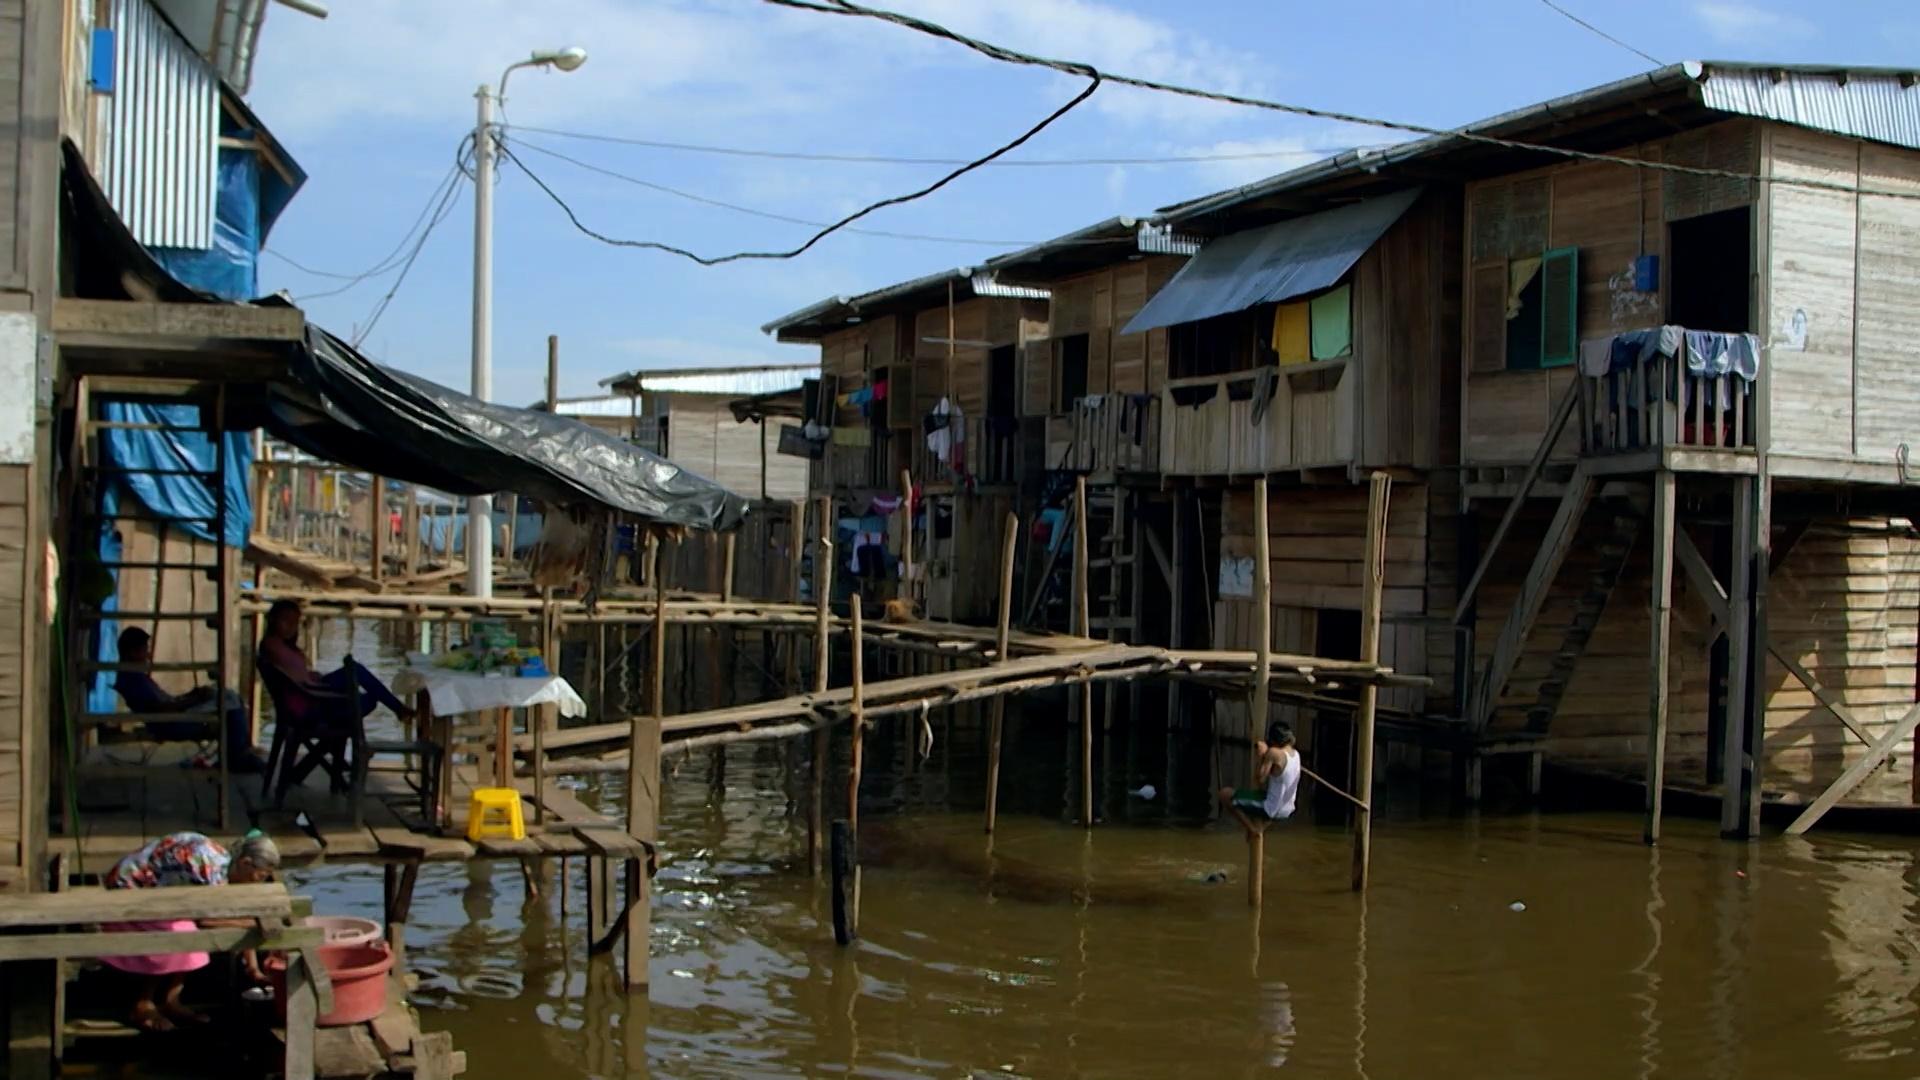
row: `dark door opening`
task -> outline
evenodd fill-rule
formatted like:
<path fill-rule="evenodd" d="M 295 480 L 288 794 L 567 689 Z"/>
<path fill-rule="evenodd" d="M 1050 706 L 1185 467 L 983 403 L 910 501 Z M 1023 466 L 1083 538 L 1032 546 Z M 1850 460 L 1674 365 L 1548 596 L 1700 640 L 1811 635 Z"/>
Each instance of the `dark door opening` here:
<path fill-rule="evenodd" d="M 1086 334 L 1076 334 L 1060 340 L 1058 344 L 1059 376 L 1055 383 L 1057 394 L 1053 411 L 1055 415 L 1066 415 L 1075 401 L 1087 395 L 1090 336 Z"/>
<path fill-rule="evenodd" d="M 989 355 L 989 368 L 987 414 L 992 417 L 1014 417 L 1017 413 L 1017 380 L 1016 348 L 1011 345 L 994 348 Z"/>
<path fill-rule="evenodd" d="M 1742 207 L 1669 223 L 1669 291 L 1668 322 L 1692 329 L 1728 332 L 1754 331 L 1751 303 L 1751 208 Z"/>

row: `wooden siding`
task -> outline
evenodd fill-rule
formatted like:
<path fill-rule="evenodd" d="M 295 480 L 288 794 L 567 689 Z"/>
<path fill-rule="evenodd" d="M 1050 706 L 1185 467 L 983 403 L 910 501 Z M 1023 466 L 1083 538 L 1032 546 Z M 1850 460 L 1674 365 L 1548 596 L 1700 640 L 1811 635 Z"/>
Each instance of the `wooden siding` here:
<path fill-rule="evenodd" d="M 1160 469 L 1166 475 L 1245 475 L 1308 467 L 1347 465 L 1352 457 L 1356 387 L 1358 382 L 1351 359 L 1343 358 L 1283 369 L 1259 423 L 1254 422 L 1254 399 L 1234 400 L 1229 388 L 1255 381 L 1251 370 L 1228 375 L 1169 380 L 1159 405 Z M 1196 405 L 1180 405 L 1172 393 L 1174 388 L 1215 386 L 1211 398 Z"/>
<path fill-rule="evenodd" d="M 728 406 L 731 395 L 700 395 L 683 393 L 671 395 L 668 417 L 668 459 L 749 499 L 761 498 L 762 424 L 736 421 Z M 773 499 L 803 498 L 807 490 L 808 459 L 776 453 L 779 421 L 765 435 L 766 497 Z"/>
<path fill-rule="evenodd" d="M 1768 184 L 1767 310 L 1771 321 L 1767 363 L 1771 449 L 1783 452 L 1849 456 L 1853 451 L 1855 292 L 1858 199 L 1847 193 Z M 1769 138 L 1770 175 L 1853 186 L 1860 176 L 1858 143 L 1789 128 L 1774 128 Z M 1805 348 L 1790 347 L 1789 330 L 1796 312 L 1805 312 Z M 1909 369 L 1905 381 L 1920 379 Z"/>
<path fill-rule="evenodd" d="M 1360 441 L 1356 459 L 1364 465 L 1429 468 L 1458 461 L 1458 439 L 1439 437 L 1457 429 L 1459 342 L 1458 313 L 1448 300 L 1457 293 L 1460 215 L 1457 200 L 1449 194 L 1431 193 L 1423 197 L 1364 254 L 1353 270 L 1353 344 L 1360 380 L 1355 434 Z"/>
<path fill-rule="evenodd" d="M 1916 635 L 1920 633 L 1920 542 L 1897 534 L 1846 535 L 1845 527 L 1885 528 L 1884 521 L 1831 519 L 1820 521 L 1781 560 L 1768 585 L 1770 641 L 1846 704 L 1871 736 L 1886 731 L 1916 699 Z M 1575 760 L 1631 759 L 1645 754 L 1650 575 L 1648 544 L 1642 536 L 1576 668 L 1549 732 L 1548 754 Z M 1768 784 L 1833 780 L 1865 748 L 1776 657 L 1769 656 L 1764 676 Z M 1707 606 L 1684 573 L 1675 572 L 1670 675 L 1670 775 L 1701 780 L 1709 730 L 1710 620 Z M 1589 567 L 1578 544 L 1557 579 L 1493 721 L 1493 731 L 1519 731 L 1577 601 Z M 1483 664 L 1527 569 L 1527 559 L 1497 561 L 1480 591 L 1477 661 Z M 1530 508 L 1515 534 L 1522 548 L 1545 527 L 1546 507 Z M 1689 533 L 1711 561 L 1713 537 L 1703 528 Z M 1482 508 L 1480 526 L 1490 530 L 1499 507 Z"/>
<path fill-rule="evenodd" d="M 1860 394 L 1855 404 L 1856 450 L 1864 458 L 1890 461 L 1900 445 L 1920 443 L 1920 374 L 1915 371 L 1920 356 L 1920 199 L 1862 195 L 1858 207 L 1858 240 L 1859 248 L 1856 346 L 1856 385 L 1871 392 Z M 1920 154 L 1864 143 L 1860 149 L 1859 184 L 1864 188 L 1920 195 Z"/>
<path fill-rule="evenodd" d="M 1363 487 L 1270 489 L 1268 522 L 1275 650 L 1316 654 L 1318 613 L 1326 609 L 1358 611 L 1361 605 L 1368 491 Z M 1389 506 L 1383 593 L 1382 662 L 1405 674 L 1429 674 L 1438 660 L 1443 680 L 1435 685 L 1442 701 L 1450 688 L 1450 654 L 1431 652 L 1426 617 L 1431 568 L 1436 556 L 1450 561 L 1455 524 L 1452 502 L 1431 497 L 1426 484 L 1395 484 Z M 1221 557 L 1248 558 L 1255 553 L 1251 488 L 1237 488 L 1223 494 L 1221 516 Z M 1255 606 L 1249 598 L 1228 596 L 1215 599 L 1215 649 L 1252 649 L 1255 641 Z M 1382 706 L 1415 711 L 1428 699 L 1426 691 L 1398 688 L 1381 693 Z M 1449 569 L 1438 584 L 1450 589 L 1452 577 Z M 1442 534 L 1447 538 L 1437 549 L 1433 544 Z"/>
<path fill-rule="evenodd" d="M 1052 319 L 1047 329 L 1055 341 L 1080 334 L 1089 335 L 1087 393 L 1151 393 L 1163 386 L 1167 376 L 1166 329 L 1128 335 L 1119 332 L 1186 261 L 1174 256 L 1151 256 L 1064 279 L 1052 285 Z M 1051 369 L 1046 374 L 1028 370 L 1027 381 L 1030 396 L 1042 386 L 1050 387 Z M 1031 396 L 1026 407 L 1043 409 L 1028 415 L 1043 415 L 1051 396 Z M 1050 348 L 1044 354 L 1050 366 L 1055 352 Z"/>
<path fill-rule="evenodd" d="M 1464 352 L 1463 461 L 1466 465 L 1523 463 L 1535 450 L 1573 368 L 1506 371 L 1506 260 L 1566 246 L 1579 249 L 1578 337 L 1585 340 L 1663 321 L 1666 294 L 1633 291 L 1631 264 L 1637 254 L 1657 256 L 1666 270 L 1666 223 L 1681 217 L 1732 208 L 1752 201 L 1747 185 L 1682 186 L 1673 206 L 1667 204 L 1669 185 L 1662 173 L 1595 162 L 1560 164 L 1470 183 L 1467 187 L 1461 341 Z M 1668 158 L 1750 173 L 1759 169 L 1757 129 L 1750 120 L 1730 120 L 1703 129 L 1612 151 L 1618 155 L 1656 161 Z M 1571 437 L 1556 446 L 1555 457 L 1570 458 L 1577 448 Z"/>
<path fill-rule="evenodd" d="M 15 867 L 22 865 L 25 830 L 23 810 L 27 794 L 32 791 L 25 762 L 32 684 L 27 672 L 32 657 L 24 616 L 25 588 L 38 576 L 27 573 L 29 523 L 28 502 L 29 469 L 18 466 L 0 467 L 0 866 Z M 44 738 L 49 732 L 39 731 L 32 733 Z M 31 721 L 42 722 L 36 711 Z"/>

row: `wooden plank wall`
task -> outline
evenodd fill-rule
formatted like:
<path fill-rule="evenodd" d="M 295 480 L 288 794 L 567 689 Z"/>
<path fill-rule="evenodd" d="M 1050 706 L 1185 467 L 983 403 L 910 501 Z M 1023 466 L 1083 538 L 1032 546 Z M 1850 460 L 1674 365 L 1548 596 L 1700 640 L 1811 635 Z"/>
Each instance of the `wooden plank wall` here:
<path fill-rule="evenodd" d="M 1317 653 L 1316 628 L 1320 609 L 1360 610 L 1368 492 L 1363 487 L 1273 489 L 1269 494 L 1269 548 L 1276 650 Z M 1396 484 L 1389 507 L 1383 603 L 1382 662 L 1410 674 L 1427 674 L 1431 665 L 1426 618 L 1434 522 L 1430 519 L 1434 505 L 1426 484 Z M 1222 495 L 1222 557 L 1247 558 L 1255 554 L 1251 488 L 1237 488 Z M 1215 599 L 1215 648 L 1250 649 L 1254 646 L 1254 604 L 1250 599 L 1230 596 Z M 1418 709 L 1426 698 L 1421 691 L 1401 689 L 1382 692 L 1381 703 L 1389 708 Z M 1454 527 L 1450 519 L 1444 526 L 1450 536 Z"/>
<path fill-rule="evenodd" d="M 1572 367 L 1537 371 L 1505 371 L 1506 259 L 1566 246 L 1580 250 L 1579 336 L 1584 340 L 1663 321 L 1665 296 L 1632 291 L 1630 265 L 1638 253 L 1659 256 L 1666 271 L 1666 221 L 1752 203 L 1753 195 L 1746 185 L 1676 185 L 1658 172 L 1600 163 L 1565 163 L 1470 183 L 1465 190 L 1463 330 L 1465 381 L 1463 462 L 1468 465 L 1524 463 L 1538 445 L 1558 397 L 1573 376 Z M 1678 160 L 1751 173 L 1759 168 L 1757 128 L 1750 120 L 1733 120 L 1611 152 L 1648 160 Z M 1571 429 L 1556 449 L 1557 457 L 1571 458 L 1577 445 Z"/>
<path fill-rule="evenodd" d="M 1920 541 L 1888 532 L 1847 535 L 1844 529 L 1886 530 L 1885 520 L 1823 518 L 1792 548 L 1769 582 L 1769 622 L 1772 641 L 1847 705 L 1870 735 L 1886 730 L 1916 699 L 1916 635 L 1920 635 Z M 1644 683 L 1647 671 L 1649 554 L 1643 535 L 1577 668 L 1550 731 L 1549 753 L 1574 760 L 1644 759 L 1646 728 Z M 1864 748 L 1775 657 L 1769 657 L 1765 674 L 1768 784 L 1802 787 L 1836 777 Z M 1670 663 L 1670 774 L 1702 781 L 1709 719 L 1709 610 L 1684 574 L 1676 573 Z M 1585 581 L 1584 545 L 1577 544 L 1548 599 L 1493 725 L 1495 730 L 1519 730 Z M 1525 559 L 1496 561 L 1481 591 L 1478 660 L 1483 664 L 1527 569 Z M 1548 517 L 1545 506 L 1527 511 L 1517 535 L 1538 535 Z M 1692 529 L 1694 542 L 1712 559 L 1712 537 L 1705 529 Z M 1482 533 L 1497 520 L 1498 506 L 1480 509 Z"/>
<path fill-rule="evenodd" d="M 1089 335 L 1087 393 L 1148 393 L 1160 389 L 1167 377 L 1167 330 L 1161 329 L 1130 335 L 1118 332 L 1186 262 L 1175 256 L 1150 256 L 1067 278 L 1052 284 L 1052 316 L 1048 329 L 1054 340 L 1082 334 Z M 1028 415 L 1045 415 L 1052 394 L 1035 394 L 1043 385 L 1051 391 L 1052 344 L 1044 350 L 1029 351 L 1027 410 L 1040 409 Z M 1048 367 L 1045 375 L 1036 374 L 1030 364 L 1043 358 Z"/>
<path fill-rule="evenodd" d="M 1912 362 L 1920 315 L 1912 299 L 1920 289 L 1920 201 L 1768 184 L 1764 309 L 1768 323 L 1771 448 L 1777 453 L 1853 457 L 1885 463 L 1920 434 L 1920 371 Z M 1770 126 L 1765 141 L 1769 175 L 1890 191 L 1920 193 L 1920 153 L 1781 126 Z M 1795 330 L 1796 318 L 1805 325 L 1804 345 Z"/>
<path fill-rule="evenodd" d="M 1352 461 L 1358 378 L 1350 360 L 1323 361 L 1312 371 L 1281 377 L 1259 423 L 1253 422 L 1254 401 L 1232 399 L 1225 386 L 1252 380 L 1252 372 L 1174 380 L 1176 387 L 1216 383 L 1222 388 L 1199 405 L 1183 406 L 1168 391 L 1161 394 L 1159 421 L 1161 471 L 1168 475 L 1244 475 L 1310 467 L 1345 465 Z"/>
<path fill-rule="evenodd" d="M 668 411 L 670 460 L 749 499 L 760 498 L 761 425 L 736 421 L 728 407 L 729 395 L 674 394 Z M 801 498 L 807 491 L 808 459 L 777 454 L 778 421 L 766 436 L 767 497 L 774 499 Z"/>
<path fill-rule="evenodd" d="M 1360 362 L 1360 403 L 1356 414 L 1357 460 L 1366 465 L 1429 468 L 1458 461 L 1457 418 L 1459 407 L 1459 311 L 1449 299 L 1458 293 L 1460 209 L 1457 196 L 1447 192 L 1427 193 L 1361 257 L 1352 274 L 1354 354 Z"/>
<path fill-rule="evenodd" d="M 28 713 L 33 689 L 27 668 L 29 654 L 23 589 L 29 576 L 22 572 L 27 550 L 29 469 L 19 466 L 0 467 L 0 867 L 22 866 L 24 833 L 23 806 L 30 788 L 25 760 L 26 724 L 42 722 L 38 712 Z"/>

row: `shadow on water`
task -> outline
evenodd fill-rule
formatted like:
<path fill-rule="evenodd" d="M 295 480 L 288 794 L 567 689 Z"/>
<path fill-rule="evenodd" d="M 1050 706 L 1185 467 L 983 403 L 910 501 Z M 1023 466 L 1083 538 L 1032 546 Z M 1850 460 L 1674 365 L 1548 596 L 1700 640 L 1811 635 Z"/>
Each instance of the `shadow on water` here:
<path fill-rule="evenodd" d="M 1374 847 L 1374 887 L 1363 899 L 1346 890 L 1350 842 L 1338 821 L 1299 820 L 1269 834 L 1265 911 L 1250 913 L 1244 902 L 1245 845 L 1237 829 L 1204 820 L 1212 749 L 1152 721 L 1101 732 L 1095 762 L 1113 762 L 1099 796 L 1102 825 L 1090 833 L 1076 826 L 1078 742 L 1062 703 L 1034 697 L 1011 712 L 999 835 L 982 834 L 985 714 L 931 715 L 932 753 L 921 761 L 912 721 L 886 722 L 869 738 L 861 815 L 865 864 L 861 942 L 845 951 L 832 945 L 824 890 L 805 873 L 804 747 L 758 744 L 729 750 L 718 783 L 708 754 L 669 759 L 663 786 L 663 853 L 653 929 L 650 997 L 626 997 L 610 959 L 584 955 L 584 868 L 573 865 L 567 914 L 551 867 L 541 898 L 529 903 L 516 864 L 423 870 L 408 938 L 427 1027 L 451 1029 L 475 1077 L 800 1076 L 1263 1076 L 1278 1070 L 1311 1077 L 1912 1077 L 1920 943 L 1914 852 L 1894 842 L 1840 837 L 1728 845 L 1704 822 L 1672 821 L 1660 850 L 1640 846 L 1636 815 L 1575 810 L 1422 816 L 1423 796 L 1409 785 L 1388 785 Z M 377 911 L 378 874 L 345 866 L 295 875 L 323 911 Z M 594 780 L 581 797 L 617 806 L 619 782 Z"/>

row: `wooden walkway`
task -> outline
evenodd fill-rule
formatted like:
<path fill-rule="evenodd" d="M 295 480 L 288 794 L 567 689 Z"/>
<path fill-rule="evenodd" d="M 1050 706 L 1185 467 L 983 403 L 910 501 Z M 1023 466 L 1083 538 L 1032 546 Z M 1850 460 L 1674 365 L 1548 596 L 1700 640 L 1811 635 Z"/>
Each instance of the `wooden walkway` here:
<path fill-rule="evenodd" d="M 555 783 L 546 784 L 536 806 L 530 782 L 521 784 L 529 836 L 519 841 L 501 839 L 470 842 L 464 838 L 466 807 L 478 774 L 470 763 L 456 767 L 450 800 L 455 820 L 443 833 L 428 829 L 420 815 L 419 800 L 394 763 L 376 759 L 370 772 L 360 827 L 354 828 L 348 796 L 330 794 L 320 770 L 289 792 L 284 808 L 274 808 L 263 794 L 260 776 L 234 776 L 229 783 L 235 818 L 227 832 L 237 835 L 253 826 L 272 836 L 288 866 L 315 863 L 441 861 L 575 855 L 640 856 L 648 845 L 629 835 L 619 821 L 601 814 Z M 98 752 L 123 762 L 144 751 L 152 753 L 147 766 L 119 766 L 111 779 L 90 783 L 80 798 L 78 830 L 49 837 L 50 852 L 66 854 L 71 872 L 97 874 L 152 839 L 179 831 L 202 832 L 225 842 L 214 816 L 217 771 L 180 767 L 191 747 L 121 742 Z"/>

